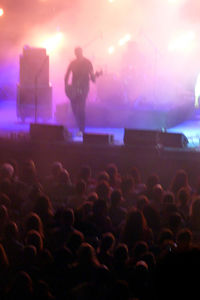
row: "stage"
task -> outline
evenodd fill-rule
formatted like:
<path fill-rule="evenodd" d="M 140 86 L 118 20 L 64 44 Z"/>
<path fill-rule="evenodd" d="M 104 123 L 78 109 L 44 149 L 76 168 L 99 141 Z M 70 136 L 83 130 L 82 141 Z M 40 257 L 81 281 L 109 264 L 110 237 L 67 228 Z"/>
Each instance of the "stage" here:
<path fill-rule="evenodd" d="M 20 137 L 29 135 L 30 123 L 35 123 L 35 118 L 27 118 L 24 123 L 17 117 L 16 110 L 16 101 L 10 100 L 5 100 L 0 103 L 0 136 L 8 138 L 13 137 Z M 200 150 L 200 110 L 195 110 L 190 114 L 190 118 L 180 123 L 173 127 L 166 128 L 162 127 L 158 127 L 157 130 L 164 130 L 170 133 L 181 133 L 185 135 L 188 140 L 187 150 L 198 151 Z M 88 125 L 86 128 L 86 133 L 108 134 L 113 135 L 114 139 L 114 145 L 123 145 L 124 132 L 124 128 L 140 129 L 145 130 L 156 130 L 155 125 L 153 126 L 145 120 L 141 118 L 139 126 L 135 119 L 131 127 L 125 126 L 121 127 L 109 126 L 102 126 L 104 119 L 101 124 L 97 120 L 96 123 L 90 120 Z M 46 124 L 52 124 L 58 125 L 62 124 L 69 132 L 71 137 L 71 141 L 80 143 L 83 141 L 82 137 L 77 135 L 77 129 L 71 126 L 75 126 L 73 119 L 72 113 L 73 112 L 69 111 L 66 116 L 66 120 L 65 124 L 62 118 L 61 123 L 55 118 L 47 121 Z M 36 122 L 40 124 L 44 124 L 44 120 L 39 119 Z M 135 114 L 138 115 L 141 111 L 135 109 Z M 144 114 L 147 115 L 147 110 Z M 144 124 L 141 123 L 144 120 Z M 184 119 L 184 116 L 181 118 Z M 98 118 L 96 115 L 96 119 Z M 95 125 L 97 126 L 90 126 Z"/>

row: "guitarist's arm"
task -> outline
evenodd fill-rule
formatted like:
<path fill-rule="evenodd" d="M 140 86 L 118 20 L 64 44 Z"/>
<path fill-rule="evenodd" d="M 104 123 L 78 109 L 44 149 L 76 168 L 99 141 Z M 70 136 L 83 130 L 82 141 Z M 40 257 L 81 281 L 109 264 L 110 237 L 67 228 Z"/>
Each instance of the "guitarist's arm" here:
<path fill-rule="evenodd" d="M 96 79 L 96 78 L 93 68 L 92 63 L 90 66 L 90 77 L 91 81 L 95 83 Z"/>
<path fill-rule="evenodd" d="M 65 88 L 68 84 L 71 71 L 71 63 L 67 69 L 64 80 L 65 82 Z"/>
<path fill-rule="evenodd" d="M 95 72 L 95 74 L 92 67 L 92 72 L 90 73 L 90 77 L 91 81 L 95 83 L 96 82 L 96 78 L 97 78 L 103 74 L 103 72 L 102 71 L 98 72 Z"/>

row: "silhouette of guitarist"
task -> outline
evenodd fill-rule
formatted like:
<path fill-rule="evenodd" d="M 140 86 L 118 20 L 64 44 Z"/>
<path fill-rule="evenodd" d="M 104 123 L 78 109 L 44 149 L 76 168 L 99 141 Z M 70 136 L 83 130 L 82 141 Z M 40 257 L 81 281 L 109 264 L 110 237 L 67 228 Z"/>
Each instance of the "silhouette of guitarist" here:
<path fill-rule="evenodd" d="M 80 136 L 84 132 L 85 128 L 85 111 L 86 101 L 89 91 L 89 86 L 90 80 L 95 83 L 96 74 L 94 74 L 93 67 L 92 63 L 88 59 L 83 56 L 82 48 L 76 47 L 74 51 L 76 58 L 69 65 L 66 72 L 65 79 L 65 91 L 67 96 L 70 100 L 73 113 L 80 131 Z M 71 73 L 72 75 L 72 80 L 70 85 L 69 83 L 69 78 Z"/>

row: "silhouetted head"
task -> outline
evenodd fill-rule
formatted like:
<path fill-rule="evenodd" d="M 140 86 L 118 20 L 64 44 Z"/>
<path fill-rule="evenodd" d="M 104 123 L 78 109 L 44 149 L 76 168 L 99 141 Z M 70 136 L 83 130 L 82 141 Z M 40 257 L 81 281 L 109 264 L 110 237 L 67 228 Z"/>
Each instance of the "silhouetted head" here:
<path fill-rule="evenodd" d="M 103 234 L 101 242 L 101 249 L 105 251 L 107 251 L 113 248 L 115 241 L 115 236 L 110 232 L 106 232 L 108 233 Z"/>
<path fill-rule="evenodd" d="M 140 195 L 137 200 L 136 203 L 137 209 L 140 209 L 138 210 L 143 211 L 144 207 L 148 205 L 150 203 L 148 197 L 144 195 Z"/>
<path fill-rule="evenodd" d="M 153 200 L 160 201 L 162 200 L 164 192 L 163 188 L 161 184 L 156 184 L 153 188 Z"/>
<path fill-rule="evenodd" d="M 76 191 L 77 193 L 82 195 L 86 193 L 86 188 L 87 188 L 86 184 L 84 180 L 80 179 L 76 184 Z"/>
<path fill-rule="evenodd" d="M 130 174 L 133 178 L 135 183 L 136 184 L 142 183 L 141 182 L 141 176 L 139 170 L 138 171 L 137 167 L 132 167 Z"/>
<path fill-rule="evenodd" d="M 97 177 L 98 182 L 100 182 L 104 180 L 109 183 L 110 179 L 110 178 L 109 174 L 105 171 L 101 171 L 98 175 L 98 179 Z"/>
<path fill-rule="evenodd" d="M 24 262 L 29 264 L 30 265 L 35 263 L 37 252 L 37 248 L 33 245 L 25 245 L 23 253 L 23 256 Z"/>
<path fill-rule="evenodd" d="M 31 230 L 35 230 L 38 231 L 43 237 L 43 224 L 41 219 L 38 214 L 37 214 L 33 212 L 31 212 L 27 217 L 25 223 L 25 228 L 27 232 Z"/>
<path fill-rule="evenodd" d="M 8 211 L 6 207 L 4 205 L 0 205 L 0 222 L 1 224 L 5 224 L 9 219 Z"/>
<path fill-rule="evenodd" d="M 74 213 L 73 209 L 69 208 L 66 208 L 62 213 L 62 221 L 65 226 L 70 227 L 74 225 L 75 219 Z"/>
<path fill-rule="evenodd" d="M 38 214 L 41 218 L 43 221 L 43 217 L 47 215 L 53 215 L 53 212 L 52 203 L 50 199 L 47 195 L 43 194 L 36 199 L 36 202 L 34 208 L 34 212 Z"/>
<path fill-rule="evenodd" d="M 112 206 L 118 206 L 122 201 L 122 195 L 121 190 L 117 189 L 115 190 L 113 190 L 111 194 L 111 202 Z"/>
<path fill-rule="evenodd" d="M 74 50 L 75 56 L 78 58 L 82 58 L 83 54 L 83 51 L 81 47 L 76 47 Z"/>
<path fill-rule="evenodd" d="M 174 193 L 170 192 L 165 192 L 165 193 L 163 197 L 163 204 L 165 205 L 170 204 L 174 204 L 175 200 L 175 198 Z"/>
<path fill-rule="evenodd" d="M 0 266 L 1 270 L 2 270 L 6 269 L 9 265 L 9 261 L 5 250 L 3 245 L 1 243 L 0 245 Z"/>
<path fill-rule="evenodd" d="M 5 238 L 10 240 L 11 239 L 16 239 L 18 235 L 19 231 L 17 224 L 13 221 L 10 221 L 6 226 L 4 230 Z"/>
<path fill-rule="evenodd" d="M 110 198 L 110 187 L 108 182 L 104 180 L 100 182 L 99 182 L 96 187 L 96 192 L 99 198 L 99 199 L 106 200 Z"/>
<path fill-rule="evenodd" d="M 58 177 L 62 171 L 63 170 L 63 166 L 61 162 L 57 161 L 53 162 L 53 163 L 51 167 L 51 171 L 53 175 L 53 176 Z"/>
<path fill-rule="evenodd" d="M 180 230 L 179 231 L 177 234 L 177 242 L 179 249 L 187 249 L 185 250 L 189 249 L 190 246 L 192 241 L 193 235 L 192 231 L 191 230 L 187 228 L 184 228 Z"/>
<path fill-rule="evenodd" d="M 169 228 L 162 228 L 159 234 L 158 239 L 158 244 L 162 245 L 166 243 L 166 241 L 173 241 L 173 233 L 171 229 Z"/>
<path fill-rule="evenodd" d="M 124 176 L 122 179 L 121 186 L 122 194 L 125 195 L 130 193 L 134 191 L 135 184 L 134 181 L 133 177 L 128 175 L 129 176 Z"/>
<path fill-rule="evenodd" d="M 82 243 L 78 251 L 78 261 L 80 264 L 89 265 L 93 264 L 95 265 L 99 264 L 98 259 L 97 259 L 95 250 L 91 244 L 85 242 L 83 243 Z"/>
<path fill-rule="evenodd" d="M 14 277 L 14 281 L 11 287 L 11 296 L 14 295 L 15 295 L 16 298 L 31 299 L 33 294 L 33 283 L 31 278 L 27 272 L 22 271 L 18 271 L 15 278 Z M 13 298 L 12 296 L 11 299 Z"/>
<path fill-rule="evenodd" d="M 6 178 L 11 179 L 13 177 L 14 173 L 14 169 L 12 165 L 8 163 L 4 163 L 1 167 L 0 170 L 0 174 L 1 178 L 5 178 L 4 179 Z"/>
<path fill-rule="evenodd" d="M 111 164 L 108 164 L 106 168 L 106 171 L 112 179 L 114 177 L 118 174 L 118 169 L 116 165 L 113 163 L 109 163 Z"/>
<path fill-rule="evenodd" d="M 147 243 L 147 242 L 140 240 L 136 242 L 135 245 L 132 250 L 133 250 L 133 253 L 134 257 L 138 260 L 140 260 L 142 256 L 143 255 L 147 252 L 149 251 L 149 247 Z"/>
<path fill-rule="evenodd" d="M 80 175 L 79 173 L 80 178 L 85 180 L 87 182 L 90 177 L 91 177 L 91 174 L 92 170 L 91 172 L 91 167 L 87 165 L 83 165 L 80 170 Z"/>
<path fill-rule="evenodd" d="M 107 214 L 107 209 L 108 209 L 106 201 L 102 199 L 97 200 L 94 204 L 93 208 L 93 212 L 95 217 L 100 217 L 104 216 L 104 218 Z"/>
<path fill-rule="evenodd" d="M 173 180 L 172 178 L 171 186 L 170 190 L 176 194 L 179 190 L 179 189 L 183 187 L 187 187 L 189 186 L 188 179 L 188 175 L 186 171 L 182 169 L 178 170 L 177 170 L 175 174 Z"/>
<path fill-rule="evenodd" d="M 76 253 L 83 242 L 84 242 L 85 238 L 83 233 L 77 230 L 75 230 L 71 235 L 68 242 L 68 245 L 69 249 L 73 252 L 71 253 Z"/>
<path fill-rule="evenodd" d="M 151 174 L 147 179 L 146 186 L 147 184 L 147 189 L 151 189 L 149 190 L 153 189 L 153 187 L 157 184 L 159 184 L 159 176 L 156 174 Z"/>
<path fill-rule="evenodd" d="M 26 245 L 31 245 L 36 247 L 38 254 L 43 248 L 43 240 L 39 232 L 35 230 L 31 230 L 27 233 L 26 240 Z"/>
<path fill-rule="evenodd" d="M 188 188 L 187 187 L 183 187 L 179 189 L 178 192 L 177 196 L 179 204 L 182 205 L 187 205 L 188 202 L 189 204 L 190 197 L 190 193 Z"/>
<path fill-rule="evenodd" d="M 127 245 L 124 243 L 119 243 L 114 252 L 114 258 L 116 262 L 125 263 L 127 260 L 129 256 L 129 253 Z"/>
<path fill-rule="evenodd" d="M 191 217 L 194 222 L 195 219 L 195 223 L 197 221 L 199 225 L 200 206 L 200 196 L 196 197 L 193 201 L 193 203 L 191 209 Z"/>

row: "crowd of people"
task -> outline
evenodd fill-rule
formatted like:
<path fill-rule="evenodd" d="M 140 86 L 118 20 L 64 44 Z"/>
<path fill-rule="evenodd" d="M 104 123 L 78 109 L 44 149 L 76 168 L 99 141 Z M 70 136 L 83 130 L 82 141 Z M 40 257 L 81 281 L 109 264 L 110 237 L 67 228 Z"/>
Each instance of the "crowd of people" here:
<path fill-rule="evenodd" d="M 43 299 L 47 300 L 56 299 L 81 299 L 119 299 L 124 300 L 135 299 L 139 300 L 168 299 L 191 299 L 193 293 L 198 292 L 198 280 L 200 260 L 200 182 L 191 183 L 186 170 L 176 170 L 169 187 L 164 189 L 158 174 L 152 172 L 144 183 L 142 179 L 142 171 L 134 166 L 125 174 L 121 174 L 116 164 L 111 163 L 102 167 L 102 171 L 94 175 L 90 166 L 80 166 L 80 170 L 76 177 L 72 179 L 68 170 L 60 161 L 52 162 L 51 171 L 45 178 L 40 178 L 35 161 L 29 160 L 18 166 L 16 161 L 10 160 L 1 164 L 0 170 L 0 299 Z"/>

